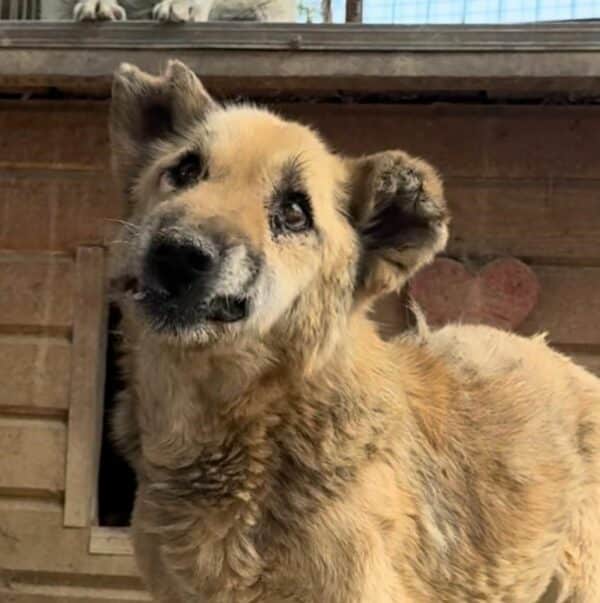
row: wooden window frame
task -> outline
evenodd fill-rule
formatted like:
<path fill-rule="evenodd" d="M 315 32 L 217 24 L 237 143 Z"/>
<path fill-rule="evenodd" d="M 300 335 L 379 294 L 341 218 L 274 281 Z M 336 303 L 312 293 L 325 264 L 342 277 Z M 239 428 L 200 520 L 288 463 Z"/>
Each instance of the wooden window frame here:
<path fill-rule="evenodd" d="M 67 433 L 67 444 L 64 519 L 64 527 L 90 530 L 89 554 L 133 555 L 128 528 L 103 527 L 98 525 L 98 483 L 106 370 L 106 354 L 108 319 L 108 302 L 106 292 L 106 249 L 100 246 L 83 246 L 76 249 L 75 274 L 73 337 L 70 400 Z"/>

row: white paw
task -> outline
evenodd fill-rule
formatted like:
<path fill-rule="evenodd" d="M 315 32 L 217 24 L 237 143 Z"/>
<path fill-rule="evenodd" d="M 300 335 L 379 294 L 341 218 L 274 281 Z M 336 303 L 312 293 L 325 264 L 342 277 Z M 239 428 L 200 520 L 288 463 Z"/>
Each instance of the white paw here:
<path fill-rule="evenodd" d="M 162 0 L 155 5 L 153 12 L 153 19 L 163 22 L 191 22 L 206 21 L 209 13 L 212 2 L 211 0 Z"/>
<path fill-rule="evenodd" d="M 73 12 L 74 19 L 77 21 L 104 21 L 108 20 L 113 21 L 126 20 L 126 13 L 116 0 L 81 0 L 75 4 Z"/>

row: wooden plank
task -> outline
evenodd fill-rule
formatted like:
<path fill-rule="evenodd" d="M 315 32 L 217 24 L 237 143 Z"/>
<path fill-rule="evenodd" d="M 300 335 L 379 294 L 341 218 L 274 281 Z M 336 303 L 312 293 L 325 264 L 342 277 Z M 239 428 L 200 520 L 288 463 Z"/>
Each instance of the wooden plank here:
<path fill-rule="evenodd" d="M 544 258 L 600 262 L 600 180 L 557 179 L 548 178 L 543 180 L 477 179 L 450 179 L 447 183 L 447 195 L 453 216 L 449 252 L 455 256 L 470 255 L 512 255 L 539 259 Z"/>
<path fill-rule="evenodd" d="M 600 377 L 600 353 L 598 354 L 577 353 L 573 354 L 565 353 L 569 356 L 578 364 L 579 364 L 593 373 Z"/>
<path fill-rule="evenodd" d="M 59 338 L 27 336 L 2 336 L 0 340 L 0 381 L 2 385 L 0 392 L 0 413 L 3 407 L 33 412 L 44 409 L 64 410 L 68 408 L 69 398 L 71 347 L 68 340 Z"/>
<path fill-rule="evenodd" d="M 60 586 L 49 589 L 45 588 L 43 592 L 27 592 L 28 589 L 21 588 L 17 590 L 0 587 L 0 600 L 4 603 L 139 603 L 152 601 L 149 595 L 139 591 L 121 592 L 115 589 L 79 589 L 75 590 Z"/>
<path fill-rule="evenodd" d="M 17 103 L 6 101 L 0 102 L 0 131 L 4 134 L 0 139 L 0 162 L 23 163 L 41 166 L 70 164 L 70 168 L 91 168 L 106 171 L 109 166 L 107 114 L 108 104 L 104 101 L 63 101 L 58 102 L 32 101 Z"/>
<path fill-rule="evenodd" d="M 70 576 L 41 576 L 33 574 L 17 575 L 7 574 L 5 579 L 0 584 L 0 600 L 4 603 L 8 602 L 21 603 L 124 603 L 152 601 L 150 597 L 144 590 L 116 586 L 114 578 L 108 577 L 104 579 L 100 577 L 92 580 L 93 584 L 79 584 L 80 580 L 74 579 Z"/>
<path fill-rule="evenodd" d="M 66 529 L 63 525 L 63 507 L 58 504 L 42 504 L 37 501 L 29 501 L 25 499 L 5 499 L 0 496 L 0 568 L 12 571 L 47 572 L 61 574 L 83 574 L 92 576 L 137 577 L 138 573 L 132 556 L 93 555 L 88 552 L 90 535 L 89 529 Z"/>
<path fill-rule="evenodd" d="M 600 322 L 597 318 L 600 314 L 600 268 L 589 267 L 532 266 L 540 281 L 541 287 L 539 302 L 537 307 L 521 328 L 521 332 L 529 334 L 544 331 L 548 331 L 550 342 L 561 344 L 594 345 L 600 344 Z"/>
<path fill-rule="evenodd" d="M 127 528 L 116 528 L 95 526 L 91 528 L 90 543 L 90 553 L 96 554 L 123 555 L 133 555 L 133 547 L 130 535 L 130 530 Z"/>
<path fill-rule="evenodd" d="M 598 178 L 598 170 L 595 150 L 600 144 L 600 107 L 537 106 L 436 104 L 426 105 L 396 104 L 381 105 L 361 104 L 334 105 L 325 103 L 299 104 L 272 105 L 279 113 L 312 125 L 340 152 L 358 155 L 388 148 L 401 148 L 415 155 L 424 157 L 439 169 L 445 178 L 499 178 L 504 180 L 522 178 Z"/>
<path fill-rule="evenodd" d="M 65 503 L 65 526 L 82 527 L 91 525 L 96 512 L 96 492 L 101 439 L 107 318 L 107 301 L 105 297 L 105 266 L 104 249 L 97 247 L 82 247 L 77 250 L 75 306 L 70 410 L 69 414 L 67 468 Z"/>
<path fill-rule="evenodd" d="M 73 263 L 70 259 L 60 256 L 47 255 L 33 256 L 19 256 L 3 252 L 0 256 L 0 325 L 27 325 L 69 327 L 72 321 L 73 295 Z"/>
<path fill-rule="evenodd" d="M 85 177 L 43 173 L 27 170 L 18 173 L 14 171 L 0 172 L 0 184 L 3 192 L 0 201 L 0 215 L 4 217 L 0 225 L 0 249 L 35 251 L 41 250 L 73 252 L 80 245 L 102 245 L 106 221 L 121 217 L 120 203 L 112 187 L 110 175 L 106 174 Z"/>
<path fill-rule="evenodd" d="M 29 489 L 51 493 L 57 493 L 64 490 L 65 480 L 66 434 L 65 424 L 58 420 L 49 420 L 0 417 L 0 488 L 12 489 L 21 491 Z"/>
<path fill-rule="evenodd" d="M 591 97 L 598 93 L 598 29 L 597 24 L 565 23 L 549 25 L 536 24 L 517 28 L 512 24 L 505 27 L 440 26 L 416 27 L 378 26 L 235 23 L 207 23 L 187 24 L 185 28 L 163 28 L 157 37 L 154 23 L 126 23 L 108 24 L 87 32 L 74 23 L 7 23 L 3 28 L 3 47 L 0 65 L 1 84 L 5 87 L 62 86 L 72 83 L 79 84 L 80 91 L 90 88 L 108 93 L 110 76 L 120 62 L 134 59 L 137 64 L 155 72 L 175 55 L 188 63 L 210 82 L 220 81 L 229 94 L 235 95 L 251 89 L 296 92 L 307 84 L 331 94 L 358 89 L 376 91 L 393 89 L 411 92 L 421 89 L 433 91 L 480 90 L 488 89 L 534 91 L 541 95 L 551 91 L 571 92 L 580 91 Z"/>

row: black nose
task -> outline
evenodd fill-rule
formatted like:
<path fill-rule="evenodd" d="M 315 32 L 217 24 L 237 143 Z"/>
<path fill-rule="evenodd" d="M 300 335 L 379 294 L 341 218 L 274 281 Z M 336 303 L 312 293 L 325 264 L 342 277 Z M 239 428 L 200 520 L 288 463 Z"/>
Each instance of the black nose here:
<path fill-rule="evenodd" d="M 149 287 L 169 296 L 180 296 L 202 282 L 206 281 L 214 264 L 213 257 L 194 244 L 162 240 L 152 245 L 147 253 L 145 276 Z"/>

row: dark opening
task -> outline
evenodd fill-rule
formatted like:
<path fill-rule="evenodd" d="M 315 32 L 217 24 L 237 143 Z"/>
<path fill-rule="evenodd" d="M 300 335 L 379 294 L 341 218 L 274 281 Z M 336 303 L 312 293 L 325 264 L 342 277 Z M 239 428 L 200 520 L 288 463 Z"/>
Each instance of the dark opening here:
<path fill-rule="evenodd" d="M 134 473 L 127 463 L 115 448 L 111 438 L 111 418 L 118 394 L 124 387 L 124 381 L 119 369 L 120 325 L 121 314 L 116 306 L 111 306 L 109 313 L 105 393 L 104 397 L 103 430 L 99 474 L 98 503 L 99 525 L 115 527 L 128 526 L 130 522 L 136 487 L 136 479 Z"/>

